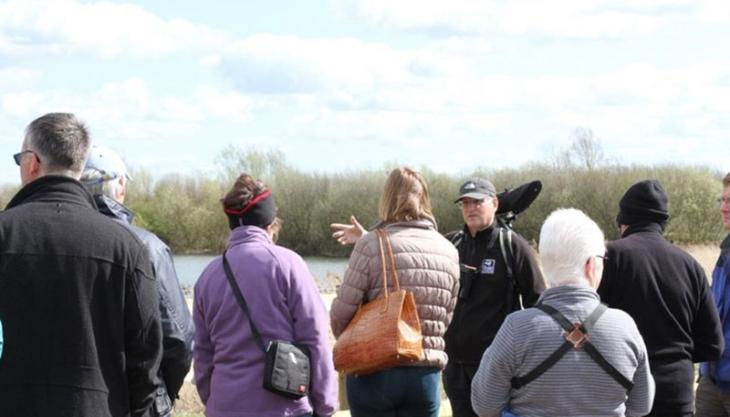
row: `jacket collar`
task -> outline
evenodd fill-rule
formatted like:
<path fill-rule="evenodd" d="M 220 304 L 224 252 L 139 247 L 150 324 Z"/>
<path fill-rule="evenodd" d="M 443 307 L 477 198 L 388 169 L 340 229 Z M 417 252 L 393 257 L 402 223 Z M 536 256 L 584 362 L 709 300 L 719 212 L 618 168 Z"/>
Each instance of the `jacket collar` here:
<path fill-rule="evenodd" d="M 229 248 L 240 244 L 249 243 L 266 243 L 271 244 L 272 242 L 267 232 L 262 227 L 247 225 L 243 225 L 232 229 L 229 241 Z"/>
<path fill-rule="evenodd" d="M 6 210 L 23 204 L 35 202 L 61 202 L 70 203 L 92 208 L 96 210 L 97 208 L 93 198 L 79 181 L 69 177 L 54 175 L 47 175 L 39 178 L 23 186 L 7 205 Z"/>
<path fill-rule="evenodd" d="M 644 232 L 655 233 L 662 235 L 663 233 L 663 227 L 659 223 L 649 222 L 644 222 L 631 225 L 624 231 L 622 237 L 626 237 L 632 234 L 637 233 L 646 233 Z"/>
<path fill-rule="evenodd" d="M 726 251 L 730 250 L 730 234 L 723 240 L 720 246 L 721 250 Z"/>
<path fill-rule="evenodd" d="M 94 200 L 100 213 L 117 220 L 120 220 L 127 224 L 131 224 L 135 215 L 130 209 L 109 197 L 102 195 L 94 195 Z"/>
<path fill-rule="evenodd" d="M 486 240 L 490 241 L 495 232 L 498 228 L 496 226 L 496 220 L 492 225 L 480 231 L 479 230 L 473 238 L 467 225 L 465 223 L 463 230 L 465 235 L 467 239 L 472 239 L 478 241 Z"/>
<path fill-rule="evenodd" d="M 553 302 L 570 305 L 576 304 L 583 300 L 590 300 L 588 299 L 601 300 L 596 290 L 586 285 L 576 285 L 570 284 L 568 285 L 561 285 L 546 289 L 541 295 L 538 302 Z"/>
<path fill-rule="evenodd" d="M 435 221 L 428 219 L 423 219 L 419 220 L 408 221 L 387 223 L 381 221 L 372 229 L 382 228 L 380 227 L 389 228 L 395 228 L 412 227 L 419 228 L 423 229 L 436 230 L 437 227 Z"/>

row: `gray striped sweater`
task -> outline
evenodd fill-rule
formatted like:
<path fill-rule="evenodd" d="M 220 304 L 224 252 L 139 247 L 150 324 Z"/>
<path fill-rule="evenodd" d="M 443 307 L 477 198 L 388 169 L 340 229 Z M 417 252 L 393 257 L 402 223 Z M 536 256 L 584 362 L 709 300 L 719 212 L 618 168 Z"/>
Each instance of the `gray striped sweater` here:
<path fill-rule="evenodd" d="M 649 366 L 645 345 L 632 318 L 621 310 L 608 309 L 595 324 L 589 338 L 603 356 L 620 372 L 635 384 L 628 394 L 623 387 L 604 371 L 584 351 L 572 349 L 553 367 L 532 382 L 516 390 L 511 388 L 511 379 L 516 376 L 524 376 L 563 344 L 562 328 L 548 315 L 533 307 L 508 316 L 490 347 L 486 350 L 472 384 L 472 406 L 480 417 L 498 416 L 503 408 L 509 408 L 513 414 L 524 417 L 609 416 L 643 416 L 651 410 L 655 389 Z M 572 322 L 583 321 L 600 302 L 596 291 L 588 287 L 568 285 L 548 289 L 542 294 L 540 301 L 557 309 Z"/>

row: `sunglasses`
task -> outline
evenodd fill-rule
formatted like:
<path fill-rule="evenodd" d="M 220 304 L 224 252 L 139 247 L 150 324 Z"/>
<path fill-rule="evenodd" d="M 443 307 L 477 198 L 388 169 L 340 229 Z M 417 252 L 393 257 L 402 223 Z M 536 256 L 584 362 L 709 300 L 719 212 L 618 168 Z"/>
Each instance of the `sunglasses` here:
<path fill-rule="evenodd" d="M 28 149 L 17 153 L 13 155 L 13 158 L 16 164 L 16 165 L 20 166 L 23 154 L 31 153 L 35 155 L 39 162 L 40 160 L 37 155 L 34 151 Z"/>

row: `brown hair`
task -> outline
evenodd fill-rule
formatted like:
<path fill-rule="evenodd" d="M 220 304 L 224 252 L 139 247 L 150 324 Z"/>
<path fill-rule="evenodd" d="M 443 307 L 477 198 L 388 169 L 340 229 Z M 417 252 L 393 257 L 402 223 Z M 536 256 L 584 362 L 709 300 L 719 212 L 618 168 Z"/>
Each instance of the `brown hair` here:
<path fill-rule="evenodd" d="M 724 177 L 722 181 L 723 185 L 723 187 L 727 187 L 730 186 L 730 172 L 728 172 L 725 177 Z"/>
<path fill-rule="evenodd" d="M 248 174 L 244 173 L 237 178 L 232 187 L 220 201 L 225 209 L 240 210 L 250 202 L 254 198 L 266 190 L 264 183 L 260 180 L 256 180 Z M 269 226 L 272 230 L 272 237 L 275 242 L 284 222 L 276 216 Z"/>
<path fill-rule="evenodd" d="M 385 222 L 396 222 L 418 220 L 429 220 L 434 221 L 429 191 L 426 181 L 420 173 L 410 168 L 402 167 L 393 170 L 386 181 L 380 201 L 379 211 L 380 219 Z"/>

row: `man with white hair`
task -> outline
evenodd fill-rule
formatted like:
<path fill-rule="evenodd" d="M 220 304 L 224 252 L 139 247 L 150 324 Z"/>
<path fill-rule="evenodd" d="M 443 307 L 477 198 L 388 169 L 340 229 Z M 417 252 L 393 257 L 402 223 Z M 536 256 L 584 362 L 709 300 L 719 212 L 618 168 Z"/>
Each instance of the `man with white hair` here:
<path fill-rule="evenodd" d="M 472 406 L 480 417 L 499 416 L 504 409 L 510 415 L 552 417 L 570 415 L 613 416 L 642 416 L 650 412 L 655 389 L 649 366 L 645 345 L 633 320 L 628 314 L 602 305 L 596 291 L 601 279 L 605 252 L 604 235 L 598 226 L 581 211 L 574 209 L 558 209 L 547 218 L 541 229 L 539 249 L 544 275 L 550 288 L 544 291 L 535 307 L 509 314 L 491 345 L 485 353 L 472 383 Z"/>
<path fill-rule="evenodd" d="M 169 247 L 154 234 L 132 224 L 134 213 L 123 205 L 127 194 L 127 183 L 131 178 L 125 164 L 119 155 L 109 148 L 93 146 L 80 180 L 95 199 L 99 212 L 130 229 L 142 242 L 148 251 L 158 290 L 159 306 L 163 337 L 164 352 L 158 376 L 154 412 L 157 417 L 169 416 L 172 410 L 172 405 L 191 366 L 194 329 L 191 315 L 182 292 Z"/>

